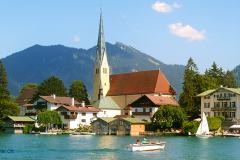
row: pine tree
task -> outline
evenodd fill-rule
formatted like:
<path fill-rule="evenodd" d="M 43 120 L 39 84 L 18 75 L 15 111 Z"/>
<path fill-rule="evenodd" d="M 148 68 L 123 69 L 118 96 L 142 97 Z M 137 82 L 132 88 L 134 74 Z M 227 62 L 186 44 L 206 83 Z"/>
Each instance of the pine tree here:
<path fill-rule="evenodd" d="M 7 73 L 1 60 L 0 61 L 0 100 L 3 99 L 9 100 L 10 98 L 10 91 L 7 89 L 8 83 L 7 77 Z"/>
<path fill-rule="evenodd" d="M 231 88 L 238 88 L 237 83 L 235 77 L 231 71 L 227 70 L 226 74 L 224 76 L 224 81 L 223 85 L 226 87 Z"/>
<path fill-rule="evenodd" d="M 213 67 L 209 69 L 208 74 L 209 76 L 214 78 L 217 79 L 218 79 L 219 72 L 219 68 L 218 68 L 216 63 L 214 61 L 211 67 Z"/>
<path fill-rule="evenodd" d="M 186 66 L 186 68 L 183 75 L 184 76 L 183 83 L 183 91 L 179 97 L 180 98 L 179 101 L 180 106 L 183 107 L 186 113 L 197 112 L 198 109 L 195 106 L 195 96 L 198 94 L 196 86 L 196 80 L 195 76 L 199 74 L 197 66 L 194 62 L 192 58 L 190 57 Z"/>
<path fill-rule="evenodd" d="M 86 86 L 83 83 L 83 82 L 79 80 L 77 81 L 73 81 L 70 87 L 69 92 L 69 96 L 73 97 L 78 101 L 80 102 L 85 101 L 85 104 L 90 104 L 90 100 L 89 102 Z"/>

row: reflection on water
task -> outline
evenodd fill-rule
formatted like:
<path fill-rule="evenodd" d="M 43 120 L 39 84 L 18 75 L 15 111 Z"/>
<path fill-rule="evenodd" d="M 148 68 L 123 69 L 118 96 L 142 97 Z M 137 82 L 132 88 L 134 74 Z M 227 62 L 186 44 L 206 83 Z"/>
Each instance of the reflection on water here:
<path fill-rule="evenodd" d="M 224 138 L 220 137 L 206 138 L 206 139 L 195 137 L 154 137 L 146 136 L 147 139 L 156 138 L 159 140 L 167 142 L 164 150 L 150 151 L 138 151 L 134 152 L 125 150 L 125 146 L 131 143 L 135 143 L 138 138 L 141 140 L 145 137 L 117 136 L 107 136 L 74 135 L 46 135 L 12 134 L 0 134 L 0 151 L 9 149 L 14 150 L 14 153 L 0 153 L 0 159 L 39 159 L 110 159 L 175 159 L 236 159 L 240 156 L 239 147 L 240 147 L 239 138 L 231 137 Z"/>

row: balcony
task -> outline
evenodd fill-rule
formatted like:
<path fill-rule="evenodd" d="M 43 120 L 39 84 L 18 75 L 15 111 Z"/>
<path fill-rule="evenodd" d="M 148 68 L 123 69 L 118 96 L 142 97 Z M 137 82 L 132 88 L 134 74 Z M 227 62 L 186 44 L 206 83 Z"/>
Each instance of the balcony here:
<path fill-rule="evenodd" d="M 64 118 L 67 119 L 76 119 L 77 117 L 77 115 L 64 115 Z"/>
<path fill-rule="evenodd" d="M 212 106 L 211 111 L 236 111 L 236 107 L 213 107 Z"/>
<path fill-rule="evenodd" d="M 25 123 L 16 123 L 14 124 L 10 123 L 6 123 L 5 125 L 4 123 L 4 128 L 24 128 L 26 124 L 27 123 L 23 124 Z"/>
<path fill-rule="evenodd" d="M 152 112 L 132 112 L 132 115 L 150 115 L 148 116 L 152 115 L 150 113 Z"/>
<path fill-rule="evenodd" d="M 228 97 L 217 97 L 217 100 L 230 100 L 230 99 L 229 95 Z"/>
<path fill-rule="evenodd" d="M 25 113 L 25 116 L 37 116 L 37 113 L 35 112 L 30 112 L 32 113 L 28 112 L 30 113 Z"/>
<path fill-rule="evenodd" d="M 47 105 L 34 105 L 34 109 L 38 109 L 36 110 L 41 109 L 47 109 Z"/>

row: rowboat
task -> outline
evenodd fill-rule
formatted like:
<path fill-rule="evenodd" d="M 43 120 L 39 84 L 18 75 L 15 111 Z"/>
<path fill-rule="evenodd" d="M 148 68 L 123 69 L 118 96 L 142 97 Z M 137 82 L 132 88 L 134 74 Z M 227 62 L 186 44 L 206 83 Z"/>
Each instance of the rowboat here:
<path fill-rule="evenodd" d="M 96 133 L 88 132 L 81 132 L 82 135 L 96 135 Z"/>
<path fill-rule="evenodd" d="M 40 132 L 40 134 L 45 135 L 57 135 L 57 132 Z"/>
<path fill-rule="evenodd" d="M 154 139 L 147 139 L 147 142 L 149 143 L 145 144 L 131 144 L 126 146 L 126 149 L 130 151 L 151 151 L 155 150 L 164 149 L 165 145 L 166 142 L 159 142 L 158 140 Z"/>

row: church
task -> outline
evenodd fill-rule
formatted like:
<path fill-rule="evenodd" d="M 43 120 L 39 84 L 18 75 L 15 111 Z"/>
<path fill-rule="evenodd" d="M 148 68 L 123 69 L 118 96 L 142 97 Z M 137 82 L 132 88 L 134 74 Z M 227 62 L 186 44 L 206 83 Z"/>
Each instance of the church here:
<path fill-rule="evenodd" d="M 97 48 L 95 61 L 94 68 L 94 95 L 93 99 L 94 103 L 93 105 L 103 111 L 99 117 L 114 117 L 114 115 L 132 115 L 132 113 L 137 111 L 139 113 L 136 115 L 149 115 L 149 118 L 156 110 L 151 109 L 153 108 L 144 104 L 142 107 L 139 102 L 139 107 L 134 109 L 130 106 L 133 101 L 136 108 L 136 101 L 145 95 L 154 96 L 158 96 L 159 98 L 157 101 L 161 102 L 161 104 L 165 104 L 169 103 L 175 106 L 179 106 L 175 100 L 177 94 L 172 87 L 160 69 L 159 70 L 155 70 L 136 72 L 110 75 L 110 67 L 108 63 L 107 55 L 107 51 L 105 43 L 102 14 L 102 10 L 101 9 L 100 20 L 98 38 Z M 164 96 L 166 98 L 160 98 Z M 147 100 L 151 102 L 151 99 Z M 146 119 L 139 117 L 141 119 Z M 152 104 L 153 103 L 147 103 Z"/>

